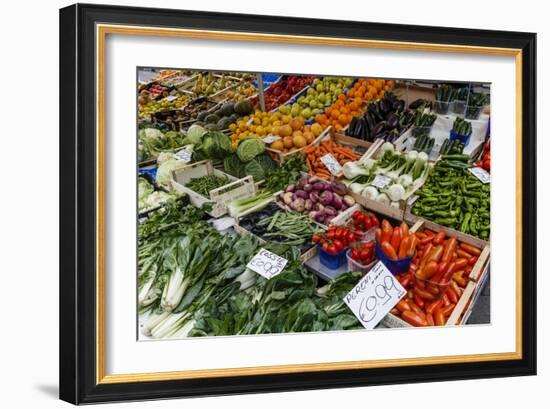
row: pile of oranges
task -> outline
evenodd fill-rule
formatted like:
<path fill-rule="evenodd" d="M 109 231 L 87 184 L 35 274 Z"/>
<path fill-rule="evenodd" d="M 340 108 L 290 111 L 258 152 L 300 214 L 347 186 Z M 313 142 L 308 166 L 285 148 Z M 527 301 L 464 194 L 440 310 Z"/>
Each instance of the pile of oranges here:
<path fill-rule="evenodd" d="M 339 132 L 350 123 L 353 117 L 360 115 L 368 102 L 383 98 L 385 91 L 393 89 L 393 81 L 380 79 L 359 79 L 349 91 L 345 94 L 341 94 L 333 105 L 326 109 L 324 113 L 315 116 L 315 121 L 325 127 L 331 125 L 336 132 Z"/>

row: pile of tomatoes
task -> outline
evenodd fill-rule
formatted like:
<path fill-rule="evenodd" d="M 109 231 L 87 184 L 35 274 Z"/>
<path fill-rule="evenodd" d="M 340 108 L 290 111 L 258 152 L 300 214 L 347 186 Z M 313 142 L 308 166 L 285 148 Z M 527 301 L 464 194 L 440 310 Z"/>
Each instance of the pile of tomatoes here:
<path fill-rule="evenodd" d="M 375 245 L 374 241 L 369 241 L 367 242 L 361 242 L 355 243 L 351 245 L 351 250 L 350 255 L 353 260 L 362 265 L 365 266 L 371 263 L 375 260 Z"/>
<path fill-rule="evenodd" d="M 313 235 L 312 238 L 313 243 L 320 245 L 322 249 L 331 254 L 337 254 L 350 246 L 350 244 L 361 239 L 362 234 L 346 227 L 333 225 L 328 228 L 327 233 L 318 233 Z"/>
<path fill-rule="evenodd" d="M 379 226 L 379 221 L 377 217 L 372 213 L 367 211 L 357 210 L 352 214 L 351 219 L 348 225 L 351 228 L 355 231 L 362 232 L 368 232 L 371 228 L 375 228 Z"/>
<path fill-rule="evenodd" d="M 475 166 L 480 167 L 487 171 L 488 172 L 490 172 L 490 165 L 491 158 L 490 147 L 490 141 L 487 141 L 484 145 L 484 149 L 482 154 L 480 160 L 475 163 Z"/>
<path fill-rule="evenodd" d="M 313 77 L 307 76 L 291 76 L 274 83 L 265 91 L 264 95 L 265 107 L 266 111 L 270 111 L 285 103 L 296 94 L 308 85 L 313 82 Z"/>

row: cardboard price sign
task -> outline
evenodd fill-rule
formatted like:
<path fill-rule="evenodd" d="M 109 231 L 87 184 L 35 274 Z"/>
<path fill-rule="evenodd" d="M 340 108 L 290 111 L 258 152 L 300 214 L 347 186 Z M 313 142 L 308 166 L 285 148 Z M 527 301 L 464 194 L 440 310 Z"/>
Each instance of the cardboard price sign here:
<path fill-rule="evenodd" d="M 358 283 L 344 298 L 343 300 L 360 322 L 367 329 L 373 329 L 388 313 L 400 300 L 407 292 L 380 260 Z"/>
<path fill-rule="evenodd" d="M 288 261 L 286 258 L 281 257 L 276 254 L 264 249 L 260 249 L 260 250 L 250 261 L 246 267 L 261 275 L 267 279 L 269 279 L 281 273 Z"/>
<path fill-rule="evenodd" d="M 329 153 L 321 157 L 320 159 L 328 170 L 329 170 L 332 175 L 336 175 L 340 173 L 342 169 L 342 167 L 338 162 L 333 156 L 333 155 Z"/>
<path fill-rule="evenodd" d="M 191 152 L 186 149 L 182 149 L 176 153 L 175 154 L 176 159 L 185 163 L 187 163 L 191 161 L 192 157 L 192 152 Z"/>
<path fill-rule="evenodd" d="M 374 179 L 370 184 L 376 187 L 377 188 L 381 189 L 387 186 L 392 180 L 392 179 L 386 176 L 382 175 L 376 175 Z"/>

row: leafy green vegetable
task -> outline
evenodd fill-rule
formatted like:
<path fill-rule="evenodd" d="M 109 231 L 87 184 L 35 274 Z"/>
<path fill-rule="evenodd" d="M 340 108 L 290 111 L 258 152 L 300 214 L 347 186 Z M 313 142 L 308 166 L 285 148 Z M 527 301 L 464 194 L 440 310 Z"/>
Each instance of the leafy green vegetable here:
<path fill-rule="evenodd" d="M 213 159 L 222 159 L 226 157 L 232 153 L 231 147 L 231 143 L 229 137 L 223 133 L 215 131 L 207 132 L 203 137 L 202 143 L 196 149 L 201 152 L 206 158 Z"/>
<path fill-rule="evenodd" d="M 239 178 L 246 176 L 244 165 L 245 165 L 237 156 L 236 154 L 232 154 L 224 159 L 224 172 L 233 176 Z"/>
<path fill-rule="evenodd" d="M 237 155 L 241 161 L 246 162 L 251 160 L 265 151 L 265 143 L 261 140 L 257 138 L 246 139 L 241 141 L 238 146 L 236 151 Z"/>
<path fill-rule="evenodd" d="M 184 139 L 184 143 L 185 145 L 189 144 L 193 144 L 195 145 L 201 143 L 202 139 L 204 135 L 207 131 L 202 127 L 198 125 L 194 124 L 188 129 L 186 138 Z"/>
<path fill-rule="evenodd" d="M 301 153 L 296 153 L 298 154 L 288 156 L 281 165 L 280 167 L 274 169 L 266 176 L 266 189 L 272 192 L 276 192 L 285 189 L 286 187 L 300 178 L 301 172 L 305 172 L 308 170 L 305 156 Z"/>

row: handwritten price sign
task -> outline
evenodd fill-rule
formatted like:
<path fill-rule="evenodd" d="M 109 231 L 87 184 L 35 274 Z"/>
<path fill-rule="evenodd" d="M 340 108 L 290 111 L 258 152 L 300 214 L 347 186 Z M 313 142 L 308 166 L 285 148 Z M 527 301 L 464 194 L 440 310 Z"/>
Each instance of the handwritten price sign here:
<path fill-rule="evenodd" d="M 327 154 L 323 156 L 320 159 L 327 169 L 329 170 L 331 174 L 335 175 L 339 174 L 342 169 L 342 167 L 338 162 L 333 156 L 332 154 Z"/>
<path fill-rule="evenodd" d="M 400 284 L 382 262 L 378 262 L 359 282 L 344 298 L 343 300 L 360 322 L 367 329 L 373 329 L 398 302 L 406 294 L 406 290 Z"/>
<path fill-rule="evenodd" d="M 376 175 L 374 179 L 370 184 L 380 189 L 381 189 L 387 186 L 392 180 L 392 179 L 386 176 L 382 175 Z"/>
<path fill-rule="evenodd" d="M 182 161 L 185 163 L 187 163 L 191 161 L 192 157 L 192 152 L 191 152 L 184 148 L 176 153 L 175 156 L 177 160 Z"/>
<path fill-rule="evenodd" d="M 476 177 L 484 184 L 486 184 L 490 182 L 490 173 L 488 173 L 485 169 L 478 167 L 474 167 L 469 169 L 470 172 Z"/>
<path fill-rule="evenodd" d="M 260 250 L 250 261 L 246 267 L 252 270 L 261 275 L 267 279 L 270 279 L 275 276 L 281 273 L 288 261 L 284 258 L 279 256 L 276 254 L 264 249 L 260 249 Z"/>

